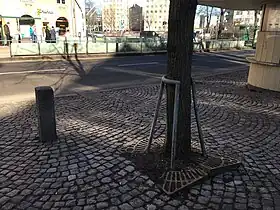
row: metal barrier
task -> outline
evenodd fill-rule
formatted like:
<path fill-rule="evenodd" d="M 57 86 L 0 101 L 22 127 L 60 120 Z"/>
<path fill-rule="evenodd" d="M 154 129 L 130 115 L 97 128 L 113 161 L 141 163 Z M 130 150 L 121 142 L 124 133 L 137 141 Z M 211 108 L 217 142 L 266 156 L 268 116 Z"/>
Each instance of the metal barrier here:
<path fill-rule="evenodd" d="M 71 37 L 65 38 L 58 37 L 57 40 L 46 40 L 42 42 L 39 39 L 37 43 L 27 42 L 23 42 L 19 43 L 12 40 L 10 51 L 10 56 L 17 56 L 40 55 L 55 55 L 66 54 L 65 47 L 67 45 L 70 54 L 74 54 L 74 44 L 77 44 L 77 54 L 95 54 L 116 53 L 149 53 L 167 50 L 167 39 L 157 39 L 159 40 L 151 39 L 134 38 L 116 37 L 94 38 L 86 37 L 88 38 Z M 240 46 L 244 46 L 244 43 L 237 41 L 227 41 L 212 40 L 198 44 L 194 43 L 194 50 L 199 50 L 203 51 L 204 45 L 206 49 L 215 49 L 232 48 Z"/>
<path fill-rule="evenodd" d="M 176 154 L 177 140 L 177 134 L 178 114 L 179 108 L 180 86 L 180 81 L 168 79 L 167 80 L 166 76 L 163 76 L 161 81 L 158 99 L 157 102 L 154 118 L 153 119 L 148 142 L 145 152 L 150 152 L 151 145 L 152 143 L 153 135 L 158 117 L 160 107 L 162 99 L 164 89 L 167 84 L 170 85 L 175 85 L 175 92 L 173 116 L 172 135 L 171 156 L 171 163 L 170 168 L 174 170 Z M 202 155 L 206 157 L 206 152 L 205 145 L 204 141 L 200 124 L 200 119 L 198 113 L 197 105 L 196 100 L 196 93 L 195 84 L 191 78 L 191 83 L 192 93 L 194 108 L 195 116 L 198 130 L 201 149 Z"/>
<path fill-rule="evenodd" d="M 123 53 L 132 52 L 139 53 L 152 52 L 156 52 L 162 50 L 166 50 L 166 44 L 158 41 L 156 42 L 147 41 L 143 41 L 141 38 L 139 42 L 118 42 L 120 40 L 116 40 L 117 42 L 113 42 L 105 38 L 103 42 L 99 42 L 94 39 L 86 39 L 88 40 L 80 39 L 59 39 L 55 41 L 40 42 L 34 43 L 11 43 L 11 56 L 17 56 L 40 55 L 57 55 L 61 54 L 65 55 L 70 54 L 86 54 L 105 53 Z M 77 49 L 78 50 L 74 50 L 76 45 Z"/>

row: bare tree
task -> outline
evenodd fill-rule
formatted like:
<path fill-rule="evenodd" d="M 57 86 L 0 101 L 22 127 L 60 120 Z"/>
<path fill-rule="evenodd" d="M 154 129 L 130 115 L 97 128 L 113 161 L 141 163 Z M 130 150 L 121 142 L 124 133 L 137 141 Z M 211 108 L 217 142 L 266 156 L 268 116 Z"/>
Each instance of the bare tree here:
<path fill-rule="evenodd" d="M 147 25 L 149 29 L 150 32 L 151 28 L 151 27 L 153 23 L 154 19 L 154 15 L 150 13 L 150 15 L 146 15 L 145 19 L 144 20 L 144 21 Z"/>
<path fill-rule="evenodd" d="M 107 29 L 109 29 L 113 31 L 116 29 L 116 9 L 115 5 L 111 4 L 113 5 L 110 5 L 106 8 L 103 9 L 103 16 L 102 14 L 103 21 L 103 25 L 104 23 L 103 27 Z"/>
<path fill-rule="evenodd" d="M 258 28 L 258 23 L 259 19 L 258 16 L 260 13 L 260 11 L 259 10 L 255 10 L 254 13 L 254 22 L 253 29 L 254 31 L 253 32 L 252 47 L 254 46 L 254 42 L 255 42 L 256 35 Z"/>
<path fill-rule="evenodd" d="M 210 6 L 201 6 L 201 5 L 197 7 L 196 15 L 198 15 L 206 17 L 206 33 L 209 33 L 210 31 L 210 26 L 212 18 L 213 15 L 217 15 L 217 12 L 215 8 Z"/>
<path fill-rule="evenodd" d="M 86 0 L 85 3 L 86 8 L 90 8 L 94 7 L 94 1 L 92 0 Z"/>
<path fill-rule="evenodd" d="M 221 34 L 224 29 L 224 27 L 225 13 L 226 9 L 220 8 L 220 18 L 218 30 L 218 38 L 221 38 Z"/>
<path fill-rule="evenodd" d="M 206 15 L 207 13 L 206 18 L 206 33 L 209 33 L 209 30 L 212 17 L 213 11 L 214 8 L 212 7 L 207 6 L 206 9 Z"/>
<path fill-rule="evenodd" d="M 145 21 L 149 29 L 149 32 L 151 27 L 152 21 L 148 19 L 147 19 L 145 19 Z"/>

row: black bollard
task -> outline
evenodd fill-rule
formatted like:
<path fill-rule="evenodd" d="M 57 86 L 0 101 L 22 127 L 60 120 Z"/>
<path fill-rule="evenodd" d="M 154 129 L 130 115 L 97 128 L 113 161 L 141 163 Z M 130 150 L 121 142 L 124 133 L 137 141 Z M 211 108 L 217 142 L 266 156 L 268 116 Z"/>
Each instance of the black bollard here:
<path fill-rule="evenodd" d="M 57 139 L 56 128 L 55 112 L 54 105 L 54 94 L 53 89 L 49 86 L 43 86 L 39 87 L 35 87 L 36 102 L 37 108 L 39 135 L 40 141 L 44 143 L 51 143 Z"/>
<path fill-rule="evenodd" d="M 120 43 L 116 42 L 116 53 L 119 52 L 119 44 Z"/>

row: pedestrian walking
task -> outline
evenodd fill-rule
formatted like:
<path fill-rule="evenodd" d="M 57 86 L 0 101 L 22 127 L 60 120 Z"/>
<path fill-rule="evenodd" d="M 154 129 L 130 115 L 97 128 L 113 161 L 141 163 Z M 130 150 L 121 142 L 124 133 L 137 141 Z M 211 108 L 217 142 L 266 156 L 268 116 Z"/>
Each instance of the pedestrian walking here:
<path fill-rule="evenodd" d="M 48 43 L 52 42 L 51 41 L 51 35 L 49 26 L 46 26 L 45 33 L 46 34 L 45 41 Z"/>
<path fill-rule="evenodd" d="M 30 39 L 33 43 L 33 38 L 34 40 L 33 36 L 34 36 L 32 25 L 30 25 L 29 31 L 30 35 Z"/>
<path fill-rule="evenodd" d="M 51 41 L 52 43 L 56 43 L 56 32 L 54 26 L 52 26 L 52 28 L 50 32 L 51 36 Z"/>
<path fill-rule="evenodd" d="M 10 34 L 10 28 L 9 27 L 10 23 L 8 21 L 7 24 L 4 25 L 4 33 L 6 37 L 8 47 L 9 46 L 10 46 L 12 38 Z"/>
<path fill-rule="evenodd" d="M 18 43 L 21 43 L 21 37 L 20 30 L 18 30 Z"/>
<path fill-rule="evenodd" d="M 32 26 L 33 32 L 33 37 L 32 42 L 35 43 L 37 42 L 37 36 L 36 25 L 34 25 Z"/>

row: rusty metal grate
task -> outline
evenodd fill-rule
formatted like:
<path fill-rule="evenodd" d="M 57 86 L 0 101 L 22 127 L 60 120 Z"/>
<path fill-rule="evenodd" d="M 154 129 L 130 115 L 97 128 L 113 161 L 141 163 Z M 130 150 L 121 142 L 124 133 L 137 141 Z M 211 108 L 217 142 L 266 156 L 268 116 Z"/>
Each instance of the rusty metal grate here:
<path fill-rule="evenodd" d="M 209 175 L 213 175 L 218 173 L 224 170 L 231 169 L 235 169 L 240 166 L 241 162 L 239 160 L 223 155 L 213 154 L 215 155 L 211 155 L 204 157 L 198 156 L 193 159 L 193 161 L 195 161 L 197 163 L 209 173 Z"/>
<path fill-rule="evenodd" d="M 175 193 L 184 188 L 192 185 L 195 184 L 208 176 L 207 172 L 202 168 L 196 167 L 188 167 L 184 169 L 179 171 L 173 171 L 173 170 L 165 172 L 161 178 L 162 180 L 163 178 L 163 183 L 161 186 L 162 189 L 165 193 L 170 195 Z"/>

